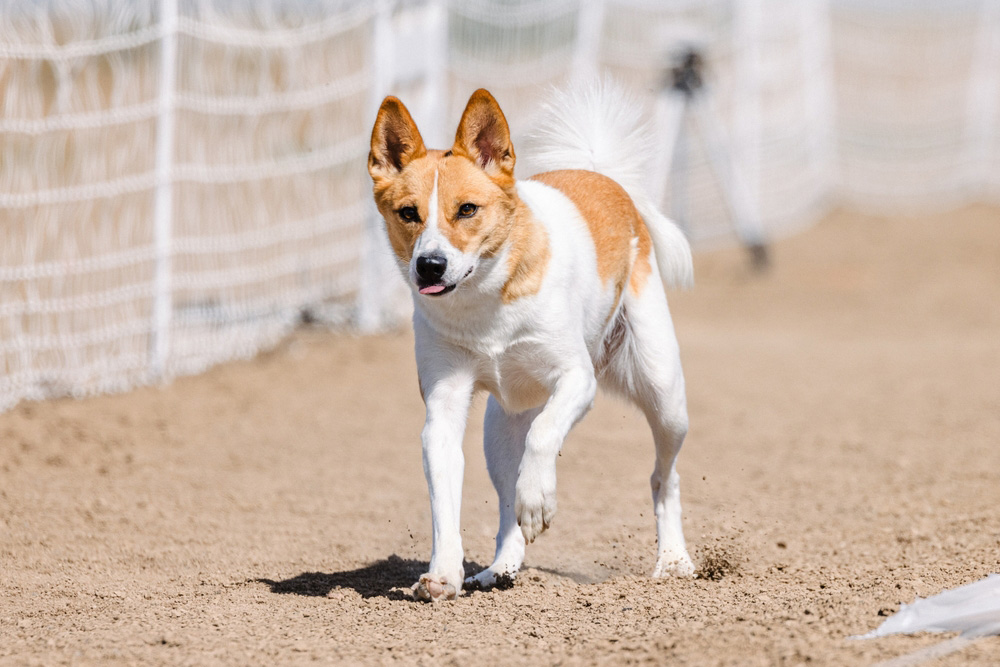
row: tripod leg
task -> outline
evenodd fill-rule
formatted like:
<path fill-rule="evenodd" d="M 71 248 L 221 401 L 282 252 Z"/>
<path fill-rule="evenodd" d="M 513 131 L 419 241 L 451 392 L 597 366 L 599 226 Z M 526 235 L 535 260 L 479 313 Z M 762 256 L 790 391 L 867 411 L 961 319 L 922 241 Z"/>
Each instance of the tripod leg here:
<path fill-rule="evenodd" d="M 667 186 L 671 179 L 672 172 L 676 171 L 675 158 L 679 144 L 683 135 L 682 131 L 687 111 L 687 95 L 672 90 L 668 90 L 658 96 L 656 101 L 655 112 L 657 135 L 664 140 L 663 149 L 656 154 L 656 161 L 653 167 L 653 182 L 652 193 L 656 207 L 662 207 L 665 199 Z M 677 195 L 675 186 L 673 194 Z"/>
<path fill-rule="evenodd" d="M 689 178 L 689 138 L 682 130 L 679 134 L 675 143 L 674 152 L 673 168 L 671 172 L 671 198 L 670 217 L 679 224 L 684 231 L 688 232 L 689 214 L 688 200 L 689 188 L 688 184 Z"/>
<path fill-rule="evenodd" d="M 753 209 L 745 181 L 733 163 L 732 156 L 727 147 L 721 121 L 717 118 L 703 98 L 696 96 L 691 99 L 691 114 L 698 124 L 703 139 L 710 164 L 718 179 L 730 210 L 735 230 L 743 245 L 749 250 L 753 267 L 760 270 L 768 264 L 768 255 L 766 239 L 758 213 Z"/>

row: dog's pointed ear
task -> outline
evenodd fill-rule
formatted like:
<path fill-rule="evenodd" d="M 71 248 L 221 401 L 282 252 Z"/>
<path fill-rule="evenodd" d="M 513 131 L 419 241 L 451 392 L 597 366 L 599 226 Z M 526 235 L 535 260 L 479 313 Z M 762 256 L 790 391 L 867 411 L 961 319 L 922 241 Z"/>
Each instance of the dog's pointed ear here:
<path fill-rule="evenodd" d="M 384 99 L 378 112 L 371 137 L 371 148 L 368 162 L 369 172 L 375 182 L 394 176 L 413 160 L 424 156 L 427 152 L 421 136 L 411 116 L 405 106 L 395 97 L 389 96 Z"/>
<path fill-rule="evenodd" d="M 513 180 L 515 156 L 506 119 L 494 97 L 484 89 L 478 89 L 470 98 L 458 127 L 452 152 L 457 155 L 463 155 L 473 160 L 491 176 Z"/>

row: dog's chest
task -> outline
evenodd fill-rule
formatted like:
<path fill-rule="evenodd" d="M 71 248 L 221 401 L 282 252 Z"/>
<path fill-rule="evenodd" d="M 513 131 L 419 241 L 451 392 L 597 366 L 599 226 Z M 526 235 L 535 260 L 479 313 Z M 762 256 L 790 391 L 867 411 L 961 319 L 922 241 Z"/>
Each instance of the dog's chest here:
<path fill-rule="evenodd" d="M 543 405 L 551 393 L 552 370 L 531 346 L 522 345 L 515 348 L 498 351 L 494 354 L 482 353 L 478 355 L 476 383 L 478 388 L 485 390 L 492 394 L 507 413 L 517 413 Z"/>

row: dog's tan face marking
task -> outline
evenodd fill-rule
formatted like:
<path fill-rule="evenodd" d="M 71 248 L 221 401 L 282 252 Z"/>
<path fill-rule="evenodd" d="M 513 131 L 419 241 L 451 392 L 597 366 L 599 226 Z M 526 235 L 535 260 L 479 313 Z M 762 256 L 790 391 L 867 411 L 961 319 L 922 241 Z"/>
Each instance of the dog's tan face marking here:
<path fill-rule="evenodd" d="M 480 169 L 464 157 L 446 156 L 443 151 L 431 150 L 402 169 L 397 176 L 374 188 L 376 204 L 386 221 L 389 240 L 396 255 L 404 262 L 410 262 L 417 240 L 431 222 L 431 216 L 436 216 L 434 223 L 444 238 L 460 252 L 490 257 L 497 253 L 510 233 L 518 203 L 499 187 Z M 414 221 L 405 220 L 401 212 L 406 207 L 415 207 L 418 219 Z M 437 175 L 437 211 L 430 211 L 431 195 Z"/>
<path fill-rule="evenodd" d="M 641 290 L 651 271 L 650 257 L 651 239 L 645 224 L 627 193 L 614 181 L 598 173 L 582 170 L 561 170 L 535 175 L 533 179 L 560 190 L 574 203 L 587 224 L 595 247 L 598 274 L 602 282 L 614 284 L 617 296 L 621 295 L 627 283 L 635 295 Z M 632 256 L 632 238 L 637 238 L 637 251 L 634 262 Z"/>
<path fill-rule="evenodd" d="M 511 231 L 518 202 L 502 189 L 468 158 L 453 156 L 440 159 L 438 170 L 438 226 L 442 234 L 452 246 L 461 251 L 491 258 L 499 251 Z"/>
<path fill-rule="evenodd" d="M 373 131 L 369 166 L 376 204 L 386 223 L 390 244 L 400 261 L 410 263 L 424 232 L 437 234 L 456 252 L 472 258 L 493 257 L 505 247 L 509 249 L 509 277 L 502 289 L 501 298 L 505 303 L 538 292 L 550 254 L 544 230 L 517 197 L 513 173 L 515 156 L 506 121 L 494 98 L 484 89 L 472 95 L 459 124 L 454 145 L 447 151 L 427 150 L 406 108 L 395 97 L 386 98 L 379 112 Z"/>
<path fill-rule="evenodd" d="M 375 185 L 375 202 L 386 223 L 387 233 L 392 249 L 400 260 L 407 263 L 411 260 L 416 241 L 425 228 L 430 214 L 428 204 L 433 185 L 434 171 L 441 151 L 432 151 L 425 156 L 415 160 L 409 164 L 396 176 Z M 416 209 L 417 219 L 411 221 L 403 218 L 403 208 L 412 207 Z"/>

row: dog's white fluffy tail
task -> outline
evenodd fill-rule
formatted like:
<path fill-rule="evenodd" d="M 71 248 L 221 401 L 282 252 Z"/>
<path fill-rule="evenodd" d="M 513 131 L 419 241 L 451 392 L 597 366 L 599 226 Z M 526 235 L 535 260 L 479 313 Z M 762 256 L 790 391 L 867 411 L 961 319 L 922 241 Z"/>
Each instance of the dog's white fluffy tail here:
<path fill-rule="evenodd" d="M 668 287 L 690 287 L 693 283 L 693 270 L 690 244 L 679 227 L 660 212 L 648 192 L 647 181 L 652 158 L 659 143 L 645 114 L 645 106 L 639 98 L 608 78 L 575 88 L 554 90 L 543 108 L 539 121 L 528 139 L 528 163 L 538 171 L 562 169 L 584 169 L 600 173 L 618 182 L 632 198 L 644 220 L 651 235 L 661 278 Z"/>

